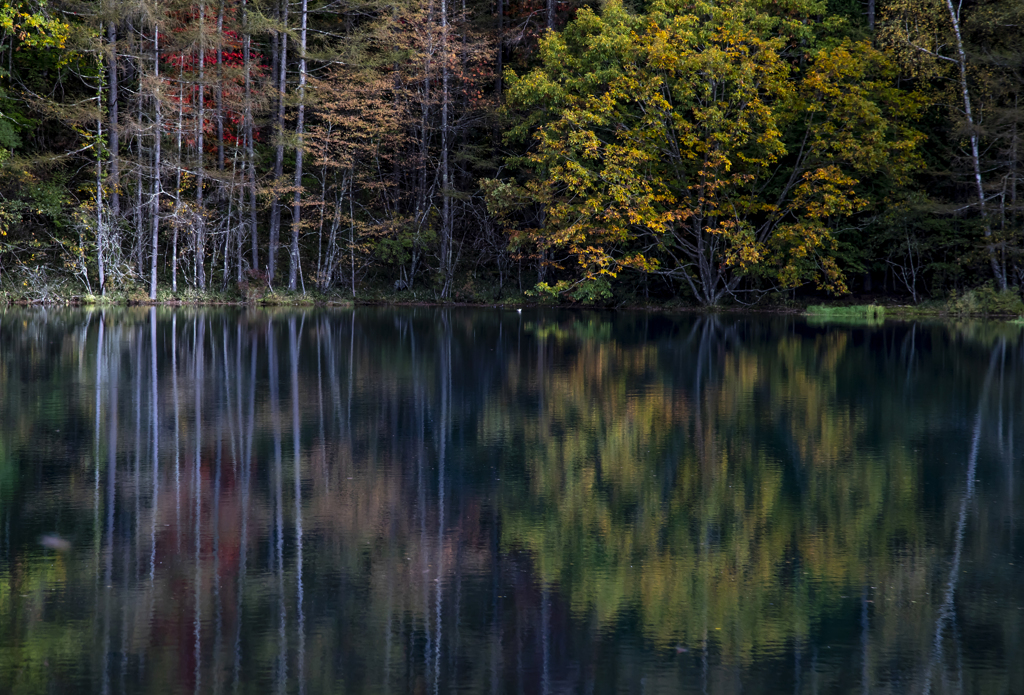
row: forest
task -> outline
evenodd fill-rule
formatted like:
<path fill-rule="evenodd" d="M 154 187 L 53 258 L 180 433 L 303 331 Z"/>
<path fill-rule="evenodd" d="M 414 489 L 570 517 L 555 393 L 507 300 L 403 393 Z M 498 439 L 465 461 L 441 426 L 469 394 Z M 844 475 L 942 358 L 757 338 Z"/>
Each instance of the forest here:
<path fill-rule="evenodd" d="M 979 295 L 1019 303 L 1024 279 L 1024 103 L 1024 0 L 487 0 L 5 0 L 0 9 L 0 301 L 263 299 L 270 295 L 366 300 L 467 302 L 546 301 L 599 305 L 663 302 L 710 306 L 858 295 L 882 296 L 915 304 Z"/>

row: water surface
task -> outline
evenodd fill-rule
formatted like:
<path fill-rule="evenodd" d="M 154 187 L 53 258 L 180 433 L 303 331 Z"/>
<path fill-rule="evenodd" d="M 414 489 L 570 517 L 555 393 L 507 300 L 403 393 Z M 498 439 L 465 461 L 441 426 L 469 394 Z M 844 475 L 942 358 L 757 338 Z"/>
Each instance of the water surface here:
<path fill-rule="evenodd" d="M 369 309 L 306 312 L 135 308 L 115 311 L 0 309 L 0 693 L 979 693 L 1024 693 L 1024 488 L 1024 344 L 1021 327 L 1007 324 L 812 325 L 802 319 L 489 310 Z"/>

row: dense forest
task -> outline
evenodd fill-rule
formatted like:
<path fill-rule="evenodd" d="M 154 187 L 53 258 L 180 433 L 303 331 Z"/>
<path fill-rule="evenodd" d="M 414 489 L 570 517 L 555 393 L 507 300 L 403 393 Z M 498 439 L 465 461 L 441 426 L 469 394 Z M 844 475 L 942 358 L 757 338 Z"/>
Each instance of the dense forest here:
<path fill-rule="evenodd" d="M 112 295 L 165 300 L 228 294 L 249 299 L 273 291 L 456 301 L 501 301 L 525 294 L 583 303 L 678 300 L 704 306 L 782 297 L 882 293 L 920 302 L 974 289 L 1012 297 L 1024 283 L 1024 192 L 1021 149 L 1024 113 L 1024 0 L 610 0 L 597 4 L 563 0 L 9 0 L 0 7 L 0 293 L 9 300 Z"/>

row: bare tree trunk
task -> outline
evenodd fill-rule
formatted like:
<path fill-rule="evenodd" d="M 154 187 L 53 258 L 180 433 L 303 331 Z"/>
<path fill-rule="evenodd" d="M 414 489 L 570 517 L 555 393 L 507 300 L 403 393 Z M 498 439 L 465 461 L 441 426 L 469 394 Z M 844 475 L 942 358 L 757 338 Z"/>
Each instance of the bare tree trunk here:
<path fill-rule="evenodd" d="M 871 31 L 874 31 L 875 27 L 876 4 L 876 0 L 868 0 L 867 5 L 867 18 L 868 26 Z"/>
<path fill-rule="evenodd" d="M 197 185 L 196 200 L 200 219 L 196 229 L 195 250 L 195 282 L 200 290 L 206 290 L 205 263 L 205 252 L 206 230 L 204 208 L 204 161 L 205 97 L 205 18 L 206 4 L 200 4 L 199 19 L 198 100 L 197 123 Z"/>
<path fill-rule="evenodd" d="M 323 237 L 324 225 L 326 220 L 328 179 L 326 164 L 321 167 L 319 181 L 321 190 L 318 231 L 317 238 L 317 258 L 316 269 L 317 287 L 322 291 L 326 290 L 330 285 L 329 275 L 326 271 L 323 244 Z M 328 123 L 327 130 L 329 135 L 332 131 L 332 126 Z"/>
<path fill-rule="evenodd" d="M 117 50 L 116 45 L 116 30 L 114 22 L 108 22 L 108 42 L 110 49 L 108 88 L 108 104 L 110 165 L 109 169 L 110 191 L 110 212 L 112 224 L 115 224 L 120 214 L 119 177 L 120 172 L 119 151 L 118 94 Z"/>
<path fill-rule="evenodd" d="M 431 203 L 427 181 L 428 177 L 429 157 L 431 88 L 431 77 L 434 51 L 433 34 L 430 33 L 425 53 L 424 74 L 421 101 L 421 109 L 419 167 L 419 184 L 416 196 L 416 208 L 414 217 L 415 233 L 411 253 L 410 269 L 406 287 L 411 290 L 414 283 L 420 252 L 420 233 L 429 214 Z M 433 2 L 428 6 L 428 25 L 433 23 Z"/>
<path fill-rule="evenodd" d="M 277 142 L 274 171 L 275 183 L 283 177 L 283 167 L 284 145 L 283 141 L 285 114 L 287 47 L 287 34 L 283 31 L 278 33 L 280 43 L 277 53 L 278 57 L 277 66 L 279 71 L 278 80 L 278 87 Z M 275 277 L 276 256 L 279 243 L 281 207 L 276 194 L 272 202 L 268 276 L 272 283 Z M 286 29 L 288 20 L 288 0 L 283 0 L 281 4 L 281 23 Z"/>
<path fill-rule="evenodd" d="M 217 56 L 216 60 L 217 72 L 216 104 L 217 120 L 218 152 L 218 171 L 223 171 L 225 167 L 224 134 L 223 89 L 223 34 L 224 12 L 224 0 L 220 1 L 218 12 L 217 25 Z"/>
<path fill-rule="evenodd" d="M 96 165 L 96 220 L 97 224 L 96 235 L 98 278 L 101 296 L 105 294 L 105 273 L 104 254 L 105 236 L 103 214 L 102 150 L 102 117 L 97 118 Z M 97 101 L 102 103 L 102 90 L 97 96 Z"/>
<path fill-rule="evenodd" d="M 440 268 L 443 278 L 442 297 L 447 297 L 450 292 L 453 274 L 452 261 L 452 238 L 449 153 L 450 144 L 449 139 L 450 72 L 449 65 L 449 31 L 447 7 L 447 0 L 441 0 L 442 51 L 442 94 L 441 127 L 442 207 L 441 234 L 441 259 Z"/>
<path fill-rule="evenodd" d="M 239 196 L 238 200 L 239 212 L 239 228 L 236 237 L 237 250 L 236 259 L 236 282 L 240 284 L 243 280 L 244 251 L 243 247 L 244 225 L 242 221 L 245 208 L 245 199 L 246 187 L 243 180 L 242 184 L 239 188 Z M 243 176 L 245 175 L 244 168 L 245 166 L 243 162 Z"/>
<path fill-rule="evenodd" d="M 143 230 L 144 221 L 143 217 L 144 213 L 143 198 L 143 152 L 144 148 L 141 127 L 143 120 L 143 105 L 144 99 L 140 97 L 137 101 L 137 122 L 140 126 L 136 133 L 137 150 L 136 185 L 136 197 L 134 213 L 135 219 L 135 239 L 132 246 L 132 260 L 135 260 L 136 243 L 139 250 L 137 267 L 139 275 L 143 276 L 144 241 L 146 237 Z M 143 55 L 142 39 L 140 34 L 138 55 Z"/>
<path fill-rule="evenodd" d="M 349 208 L 350 224 L 349 237 L 350 259 L 350 278 L 351 294 L 354 299 L 356 295 L 355 262 L 355 230 L 353 188 L 354 184 L 354 164 L 349 173 Z"/>
<path fill-rule="evenodd" d="M 301 206 L 303 156 L 304 102 L 304 92 L 306 80 L 306 60 L 307 14 L 308 0 L 302 0 L 299 67 L 299 98 L 296 128 L 296 159 L 295 186 L 292 215 L 292 238 L 291 242 L 289 280 L 288 286 L 291 291 L 296 290 L 297 276 L 299 272 L 299 241 Z"/>
<path fill-rule="evenodd" d="M 969 131 L 971 150 L 971 156 L 976 192 L 979 198 L 979 208 L 983 223 L 984 233 L 987 240 L 987 249 L 991 268 L 1000 290 L 1006 290 L 1007 286 L 1006 275 L 998 262 L 995 246 L 992 242 L 992 229 L 987 210 L 983 180 L 978 130 L 972 112 L 971 100 L 967 78 L 967 59 L 961 36 L 959 4 L 955 8 L 952 0 L 945 0 L 956 42 L 957 56 L 957 63 L 959 70 L 959 84 L 963 103 L 964 113 Z"/>
<path fill-rule="evenodd" d="M 179 67 L 179 102 L 178 119 L 176 135 L 177 143 L 177 165 L 175 191 L 175 206 L 176 212 L 179 216 L 182 210 L 181 201 L 182 155 L 183 106 L 184 98 L 183 62 Z M 177 282 L 178 260 L 178 236 L 181 222 L 180 218 L 174 221 L 172 243 L 172 262 L 171 266 L 172 280 L 172 294 L 177 294 L 178 290 Z"/>
<path fill-rule="evenodd" d="M 1014 229 L 1019 229 L 1020 211 L 1017 205 L 1017 191 L 1019 180 L 1018 168 L 1021 162 L 1019 124 L 1016 120 L 1012 127 L 1011 147 L 1009 160 L 1011 164 L 1009 180 L 1010 186 L 1010 212 L 1011 224 Z M 1014 264 L 1018 283 L 1024 280 L 1024 274 L 1021 270 L 1019 255 Z M 1019 96 L 1015 98 L 1014 113 L 1020 114 Z"/>
<path fill-rule="evenodd" d="M 223 243 L 224 259 L 222 282 L 222 289 L 226 290 L 229 278 L 231 250 L 232 227 L 231 223 L 232 211 L 232 206 L 234 202 L 234 185 L 236 178 L 237 170 L 238 150 L 236 147 L 234 155 L 230 180 L 231 184 L 228 188 L 228 207 L 224 241 Z M 241 237 L 241 226 L 242 208 L 240 204 L 239 211 L 239 215 L 238 236 Z M 241 255 L 239 252 L 239 264 L 241 261 Z M 212 281 L 212 270 L 211 272 L 211 283 Z M 242 246 L 239 241 L 239 248 Z"/>
<path fill-rule="evenodd" d="M 546 262 L 548 253 L 548 249 L 544 246 L 539 249 L 538 260 L 538 282 L 542 282 L 546 279 L 547 273 L 547 267 Z M 546 0 L 546 25 L 547 29 L 553 31 L 555 24 L 555 12 L 557 0 Z M 543 207 L 540 213 L 540 219 L 541 227 L 544 228 L 546 211 Z"/>
<path fill-rule="evenodd" d="M 161 145 L 162 131 L 159 74 L 159 26 L 154 25 L 154 75 L 156 82 L 154 89 L 155 114 L 154 157 L 154 172 L 153 195 L 151 203 L 152 211 L 152 231 L 149 299 L 155 301 L 157 289 L 157 272 L 159 217 L 159 202 L 161 191 Z"/>
<path fill-rule="evenodd" d="M 258 253 L 258 240 L 256 211 L 257 207 L 255 165 L 253 134 L 251 62 L 249 24 L 247 2 L 242 0 L 244 33 L 243 42 L 244 83 L 245 96 L 244 101 L 244 136 L 246 141 L 250 199 L 249 216 L 252 250 L 252 270 L 259 270 Z"/>

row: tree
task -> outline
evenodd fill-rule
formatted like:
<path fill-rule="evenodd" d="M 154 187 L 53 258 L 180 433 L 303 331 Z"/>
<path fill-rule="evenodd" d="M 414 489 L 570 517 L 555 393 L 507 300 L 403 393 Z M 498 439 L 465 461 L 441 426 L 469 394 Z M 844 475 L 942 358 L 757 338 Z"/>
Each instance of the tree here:
<path fill-rule="evenodd" d="M 886 58 L 866 42 L 838 41 L 792 60 L 773 18 L 747 4 L 658 0 L 645 15 L 632 15 L 618 3 L 608 4 L 600 15 L 584 8 L 562 34 L 548 36 L 541 45 L 541 66 L 523 76 L 508 74 L 508 104 L 530 112 L 511 136 L 532 139 L 533 150 L 519 161 L 537 177 L 512 193 L 549 203 L 543 228 L 531 232 L 538 244 L 579 263 L 579 275 L 538 289 L 584 296 L 606 290 L 608 279 L 626 269 L 665 276 L 685 284 L 701 304 L 715 305 L 725 298 L 774 284 L 791 287 L 813 279 L 818 287 L 838 294 L 845 291 L 844 275 L 835 259 L 834 226 L 871 205 L 860 183 L 865 175 L 904 179 L 916 164 L 915 149 L 922 136 L 906 123 L 917 107 L 916 100 L 892 87 L 894 72 Z"/>
<path fill-rule="evenodd" d="M 1024 59 L 1024 4 L 1017 0 L 992 0 L 966 5 L 943 0 L 920 2 L 894 1 L 887 6 L 880 36 L 908 76 L 931 88 L 930 102 L 946 111 L 937 141 L 946 145 L 942 164 L 958 185 L 944 194 L 954 202 L 953 209 L 977 224 L 982 234 L 982 255 L 998 289 L 1007 290 L 1014 275 L 1020 276 L 1021 228 L 1017 189 L 1021 180 L 1019 132 L 1024 119 L 1021 108 L 1024 77 L 1021 66 Z"/>
<path fill-rule="evenodd" d="M 44 203 L 46 198 L 59 198 L 65 192 L 56 190 L 46 179 L 61 178 L 53 176 L 52 165 L 41 164 L 27 152 L 30 141 L 49 129 L 43 109 L 49 110 L 51 117 L 56 104 L 46 96 L 46 85 L 53 75 L 67 71 L 69 62 L 80 57 L 79 53 L 68 46 L 71 27 L 44 2 L 15 2 L 0 5 L 0 278 L 4 271 L 3 254 L 13 255 L 22 264 L 25 259 L 39 261 L 37 255 L 46 245 L 42 238 L 47 230 L 39 218 L 46 213 L 61 212 L 60 202 L 52 209 Z M 78 108 L 76 125 L 91 127 L 97 123 L 97 109 Z M 63 144 L 77 149 L 80 136 L 90 137 L 83 130 L 64 132 Z M 94 157 L 99 144 L 98 138 L 92 137 L 85 150 Z"/>

